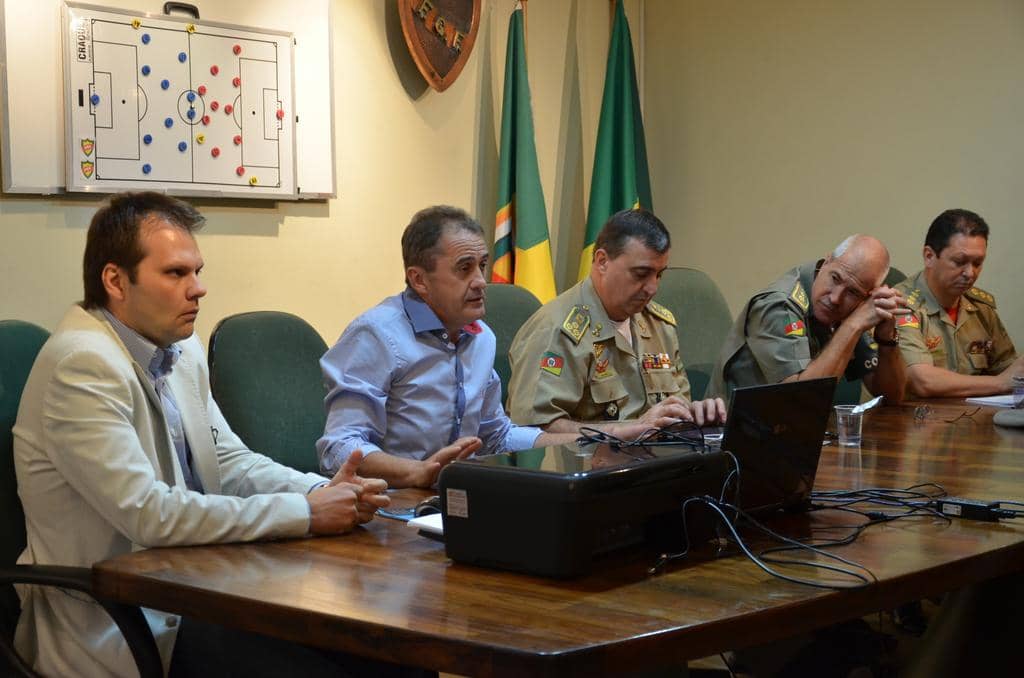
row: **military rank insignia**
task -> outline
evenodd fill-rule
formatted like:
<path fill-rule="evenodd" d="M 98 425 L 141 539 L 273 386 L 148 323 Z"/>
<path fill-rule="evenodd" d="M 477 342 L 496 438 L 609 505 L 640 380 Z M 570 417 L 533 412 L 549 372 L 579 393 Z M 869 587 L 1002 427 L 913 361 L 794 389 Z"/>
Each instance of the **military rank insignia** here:
<path fill-rule="evenodd" d="M 551 352 L 547 352 L 541 357 L 540 369 L 555 376 L 560 376 L 564 363 L 563 357 Z"/>
<path fill-rule="evenodd" d="M 566 334 L 577 344 L 578 344 L 585 333 L 590 323 L 590 315 L 587 307 L 574 306 L 569 313 L 564 321 L 561 329 Z"/>
<path fill-rule="evenodd" d="M 671 325 L 676 326 L 677 322 L 673 313 L 665 307 L 653 301 L 647 303 L 647 307 L 651 314 Z"/>
<path fill-rule="evenodd" d="M 790 296 L 803 311 L 807 311 L 809 307 L 809 301 L 806 293 L 800 282 L 798 280 Z"/>
<path fill-rule="evenodd" d="M 784 326 L 784 334 L 787 336 L 797 336 L 802 337 L 806 335 L 805 325 L 802 320 L 796 320 Z"/>
<path fill-rule="evenodd" d="M 942 336 L 930 336 L 925 339 L 926 346 L 929 351 L 934 351 L 941 345 L 942 341 Z"/>
<path fill-rule="evenodd" d="M 897 328 L 909 328 L 920 329 L 920 321 L 916 314 L 911 313 L 899 316 L 897 316 L 896 324 Z"/>

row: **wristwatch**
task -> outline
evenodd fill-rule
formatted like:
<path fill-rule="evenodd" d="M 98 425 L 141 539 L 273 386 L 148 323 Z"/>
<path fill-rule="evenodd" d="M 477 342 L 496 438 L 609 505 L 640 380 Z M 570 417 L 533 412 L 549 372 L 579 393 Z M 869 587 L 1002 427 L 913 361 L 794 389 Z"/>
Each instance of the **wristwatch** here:
<path fill-rule="evenodd" d="M 898 328 L 894 328 L 893 334 L 891 339 L 885 340 L 875 335 L 875 342 L 881 346 L 894 347 L 898 346 L 899 342 L 899 332 Z"/>

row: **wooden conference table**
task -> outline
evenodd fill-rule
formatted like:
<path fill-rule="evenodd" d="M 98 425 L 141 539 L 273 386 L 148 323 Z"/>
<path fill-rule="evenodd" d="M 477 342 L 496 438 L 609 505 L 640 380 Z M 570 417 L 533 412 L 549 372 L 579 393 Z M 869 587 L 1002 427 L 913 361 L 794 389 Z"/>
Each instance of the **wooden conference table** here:
<path fill-rule="evenodd" d="M 711 553 L 669 566 L 660 574 L 647 576 L 650 553 L 602 562 L 595 574 L 575 580 L 552 580 L 455 564 L 446 559 L 442 544 L 421 537 L 398 520 L 378 519 L 348 536 L 254 544 L 151 549 L 96 564 L 93 577 L 99 593 L 120 601 L 166 610 L 283 638 L 462 675 L 599 675 L 666 666 L 721 651 L 770 641 L 1011 572 L 1024 570 L 1024 519 L 994 524 L 920 518 L 873 526 L 840 554 L 870 568 L 880 581 L 858 590 L 828 591 L 783 582 L 766 575 L 741 556 L 713 557 Z M 816 488 L 904 487 L 926 481 L 941 483 L 950 494 L 977 499 L 1024 500 L 1024 431 L 993 426 L 991 408 L 948 422 L 975 408 L 951 401 L 934 403 L 923 421 L 915 421 L 913 405 L 875 409 L 867 415 L 861 449 L 823 448 Z M 790 533 L 823 536 L 823 526 L 858 523 L 858 516 L 826 511 L 782 519 Z M 395 494 L 395 505 L 410 504 L 426 493 L 406 490 Z"/>

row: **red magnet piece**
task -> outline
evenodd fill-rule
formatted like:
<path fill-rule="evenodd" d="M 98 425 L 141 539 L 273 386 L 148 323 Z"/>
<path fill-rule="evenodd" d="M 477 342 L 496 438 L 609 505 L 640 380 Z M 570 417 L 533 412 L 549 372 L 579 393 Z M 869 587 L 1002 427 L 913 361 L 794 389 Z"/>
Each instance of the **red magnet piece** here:
<path fill-rule="evenodd" d="M 214 147 L 211 149 L 211 153 L 212 157 L 216 158 L 220 155 L 220 151 L 219 147 Z"/>
<path fill-rule="evenodd" d="M 235 171 L 238 176 L 241 176 L 245 174 L 245 168 L 242 166 L 238 166 Z"/>
<path fill-rule="evenodd" d="M 224 106 L 224 110 L 225 114 L 230 115 L 233 111 L 233 107 L 231 104 L 227 104 Z"/>
<path fill-rule="evenodd" d="M 242 139 L 241 135 L 235 135 L 233 139 L 234 144 L 236 145 L 240 145 L 242 141 Z"/>
<path fill-rule="evenodd" d="M 210 68 L 210 73 L 214 76 L 218 75 L 219 71 L 219 67 L 216 65 L 212 65 Z"/>
<path fill-rule="evenodd" d="M 235 55 L 239 55 L 241 53 L 242 49 L 242 48 L 239 44 L 235 44 L 232 49 L 232 50 Z"/>
<path fill-rule="evenodd" d="M 235 77 L 233 78 L 232 83 L 236 88 L 240 86 L 241 81 L 240 77 Z"/>
<path fill-rule="evenodd" d="M 281 108 L 276 111 L 276 118 L 279 120 L 283 120 L 284 116 L 284 112 Z"/>
<path fill-rule="evenodd" d="M 204 115 L 202 118 L 202 123 L 205 125 L 209 125 L 211 120 L 209 115 Z"/>
<path fill-rule="evenodd" d="M 206 94 L 207 90 L 206 86 L 204 85 L 200 85 L 197 89 L 197 91 L 200 96 L 204 96 Z"/>
<path fill-rule="evenodd" d="M 212 101 L 210 105 L 210 109 L 215 112 L 219 109 L 220 105 L 218 101 L 214 100 L 215 101 Z"/>

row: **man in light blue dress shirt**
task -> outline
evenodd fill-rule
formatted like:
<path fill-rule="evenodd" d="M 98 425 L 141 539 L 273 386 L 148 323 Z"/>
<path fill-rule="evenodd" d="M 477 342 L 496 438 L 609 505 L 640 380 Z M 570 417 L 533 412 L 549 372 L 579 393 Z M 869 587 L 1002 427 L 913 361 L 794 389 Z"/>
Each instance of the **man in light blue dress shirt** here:
<path fill-rule="evenodd" d="M 407 287 L 402 293 L 386 299 L 354 320 L 320 362 L 328 391 L 326 402 L 328 414 L 325 432 L 317 444 L 322 471 L 333 474 L 356 449 L 365 455 L 359 469 L 362 475 L 386 479 L 390 487 L 431 487 L 443 465 L 476 453 L 496 453 L 571 442 L 577 434 L 545 434 L 538 428 L 513 425 L 502 407 L 500 379 L 494 370 L 495 336 L 484 321 L 487 250 L 482 227 L 462 209 L 438 205 L 417 212 L 401 237 Z M 622 425 L 615 433 L 625 436 L 641 432 L 637 426 Z"/>

